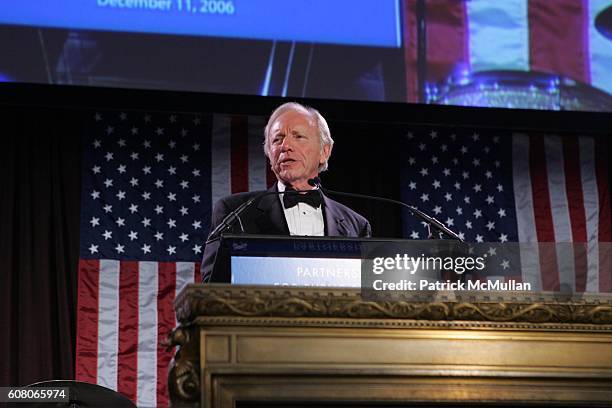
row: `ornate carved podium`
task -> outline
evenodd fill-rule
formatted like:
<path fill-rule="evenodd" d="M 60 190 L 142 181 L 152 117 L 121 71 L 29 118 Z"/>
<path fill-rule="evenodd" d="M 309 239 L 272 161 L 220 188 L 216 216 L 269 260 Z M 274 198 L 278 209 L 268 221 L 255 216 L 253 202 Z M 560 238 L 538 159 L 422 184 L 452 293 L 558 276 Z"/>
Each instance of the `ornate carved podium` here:
<path fill-rule="evenodd" d="M 175 305 L 179 326 L 171 336 L 171 344 L 178 346 L 169 374 L 169 390 L 172 403 L 176 407 L 293 406 L 309 403 L 328 406 L 337 403 L 384 406 L 400 403 L 453 403 L 468 406 L 474 403 L 506 403 L 510 405 L 612 406 L 612 300 L 600 296 L 572 298 L 549 294 L 529 296 L 524 293 L 456 292 L 439 292 L 433 295 L 415 292 L 393 301 L 365 301 L 357 289 L 343 290 L 241 286 L 211 284 L 189 286 L 176 298 Z"/>

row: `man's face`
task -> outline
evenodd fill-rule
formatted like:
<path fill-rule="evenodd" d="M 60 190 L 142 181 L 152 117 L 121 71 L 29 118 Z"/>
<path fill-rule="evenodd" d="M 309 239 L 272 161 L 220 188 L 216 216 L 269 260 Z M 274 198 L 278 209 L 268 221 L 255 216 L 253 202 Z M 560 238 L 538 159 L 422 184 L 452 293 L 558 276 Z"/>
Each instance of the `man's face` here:
<path fill-rule="evenodd" d="M 322 150 L 315 120 L 307 112 L 290 110 L 280 115 L 271 126 L 267 141 L 269 149 L 271 168 L 280 181 L 291 185 L 297 189 L 308 189 L 307 180 L 318 175 L 319 166 L 326 161 L 330 153 L 330 148 L 327 144 Z"/>

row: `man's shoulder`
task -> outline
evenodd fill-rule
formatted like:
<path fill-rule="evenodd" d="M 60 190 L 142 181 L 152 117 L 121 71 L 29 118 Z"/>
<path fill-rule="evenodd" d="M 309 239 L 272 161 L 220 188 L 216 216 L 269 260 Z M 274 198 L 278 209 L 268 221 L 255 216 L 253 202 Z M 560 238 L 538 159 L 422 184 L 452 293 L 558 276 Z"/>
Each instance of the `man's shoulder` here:
<path fill-rule="evenodd" d="M 243 192 L 237 193 L 226 196 L 218 200 L 217 205 L 232 208 L 236 207 L 250 199 L 260 194 L 265 192 L 265 190 L 260 190 L 256 191 Z"/>
<path fill-rule="evenodd" d="M 351 218 L 356 221 L 360 224 L 365 224 L 370 222 L 366 218 L 349 207 L 341 203 L 326 196 L 328 201 L 328 205 L 333 205 L 335 210 L 340 213 L 341 213 L 346 217 Z"/>

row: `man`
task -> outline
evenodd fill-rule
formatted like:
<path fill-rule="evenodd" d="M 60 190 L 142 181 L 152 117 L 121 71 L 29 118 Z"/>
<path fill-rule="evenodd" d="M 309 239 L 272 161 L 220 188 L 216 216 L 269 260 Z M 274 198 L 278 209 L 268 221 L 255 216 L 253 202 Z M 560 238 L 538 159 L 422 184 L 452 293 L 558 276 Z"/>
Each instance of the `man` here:
<path fill-rule="evenodd" d="M 327 169 L 334 142 L 332 138 L 326 121 L 316 109 L 291 102 L 279 106 L 272 114 L 265 128 L 264 151 L 278 182 L 267 191 L 274 192 L 283 192 L 289 190 L 314 190 L 308 181 Z M 371 227 L 366 219 L 347 207 L 316 191 L 298 194 L 266 195 L 256 201 L 240 215 L 240 220 L 233 224 L 231 231 L 255 234 L 366 237 L 371 236 Z M 234 194 L 219 200 L 214 207 L 211 223 L 211 231 L 231 212 L 246 201 L 262 192 L 258 191 Z M 206 245 L 202 265 L 202 274 L 204 282 L 209 279 L 218 247 L 218 241 L 214 241 Z"/>

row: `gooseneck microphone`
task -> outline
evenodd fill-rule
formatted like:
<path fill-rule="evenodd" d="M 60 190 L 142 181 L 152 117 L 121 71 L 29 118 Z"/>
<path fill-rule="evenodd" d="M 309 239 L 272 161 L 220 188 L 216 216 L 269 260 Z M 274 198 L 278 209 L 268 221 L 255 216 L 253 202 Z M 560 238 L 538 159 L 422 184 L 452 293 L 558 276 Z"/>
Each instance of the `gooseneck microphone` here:
<path fill-rule="evenodd" d="M 336 191 L 327 189 L 321 185 L 321 181 L 319 177 L 315 177 L 308 180 L 308 184 L 319 189 L 321 191 L 333 195 L 337 195 L 358 198 L 374 200 L 391 203 L 407 208 L 413 216 L 426 223 L 429 231 L 429 238 L 433 240 L 434 236 L 432 230 L 433 229 L 439 232 L 438 233 L 446 235 L 453 239 L 463 242 L 465 241 L 457 234 L 444 225 L 443 223 L 432 217 L 415 207 L 400 201 L 382 197 Z"/>
<path fill-rule="evenodd" d="M 245 211 L 256 201 L 267 195 L 271 195 L 294 194 L 311 192 L 313 190 L 286 190 L 282 192 L 278 191 L 264 191 L 256 195 L 243 203 L 234 210 L 224 217 L 217 227 L 211 231 L 205 244 L 207 244 L 219 237 L 224 232 L 232 226 L 236 220 L 238 220 L 241 230 L 244 234 L 244 228 L 240 219 L 240 215 Z"/>

